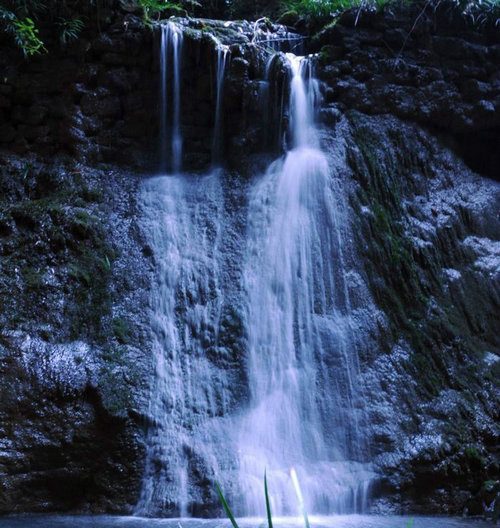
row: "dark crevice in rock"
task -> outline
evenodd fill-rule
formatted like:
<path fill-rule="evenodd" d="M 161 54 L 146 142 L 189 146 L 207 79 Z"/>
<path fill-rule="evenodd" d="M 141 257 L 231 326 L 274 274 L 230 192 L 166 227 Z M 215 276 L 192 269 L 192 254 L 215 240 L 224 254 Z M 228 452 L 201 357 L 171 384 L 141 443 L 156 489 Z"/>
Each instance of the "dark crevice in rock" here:
<path fill-rule="evenodd" d="M 500 181 L 500 127 L 476 131 L 472 133 L 459 135 L 455 136 L 457 155 L 461 157 L 470 168 L 483 176 Z"/>

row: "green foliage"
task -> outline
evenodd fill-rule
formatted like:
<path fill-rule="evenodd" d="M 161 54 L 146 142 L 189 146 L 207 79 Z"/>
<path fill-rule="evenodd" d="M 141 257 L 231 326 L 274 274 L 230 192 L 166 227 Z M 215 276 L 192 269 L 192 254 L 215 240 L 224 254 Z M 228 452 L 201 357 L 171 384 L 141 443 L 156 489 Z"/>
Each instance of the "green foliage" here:
<path fill-rule="evenodd" d="M 309 25 L 325 24 L 334 17 L 349 9 L 358 9 L 360 13 L 364 9 L 379 9 L 388 3 L 395 3 L 399 0 L 282 0 L 281 6 L 283 15 L 293 15 L 301 19 Z M 466 17 L 475 25 L 481 25 L 491 21 L 496 25 L 500 25 L 500 0 L 451 0 L 462 13 Z M 430 0 L 425 3 L 423 8 L 435 6 L 439 5 L 439 0 Z M 405 0 L 409 3 L 416 0 Z"/>
<path fill-rule="evenodd" d="M 29 17 L 24 17 L 17 16 L 15 12 L 8 9 L 0 5 L 0 21 L 6 32 L 12 34 L 16 43 L 23 51 L 26 56 L 33 55 L 46 51 L 43 41 L 38 36 L 39 31 L 35 26 L 33 19 Z"/>
<path fill-rule="evenodd" d="M 116 258 L 113 249 L 107 245 L 105 241 L 99 238 L 105 236 L 101 228 L 95 225 L 87 238 L 95 238 L 91 243 L 93 247 L 84 246 L 75 262 L 69 266 L 68 275 L 73 281 L 74 298 L 72 303 L 67 303 L 66 314 L 71 321 L 70 335 L 74 339 L 85 334 L 98 340 L 103 340 L 106 336 L 103 326 L 103 321 L 110 311 L 111 299 L 110 283 L 112 272 L 111 262 Z M 125 337 L 126 328 L 118 324 L 117 329 Z M 115 323 L 112 328 L 115 330 Z"/>
<path fill-rule="evenodd" d="M 224 509 L 226 513 L 232 524 L 233 528 L 240 528 L 236 521 L 230 509 L 218 483 L 216 483 L 217 490 L 222 503 Z M 265 472 L 264 477 L 264 484 L 266 507 L 268 526 L 268 528 L 273 528 L 272 515 L 271 516 L 270 502 L 268 493 L 267 478 L 267 472 Z"/>
<path fill-rule="evenodd" d="M 130 328 L 126 320 L 119 317 L 117 317 L 112 320 L 112 326 L 113 332 L 120 343 L 125 344 L 129 341 Z"/>
<path fill-rule="evenodd" d="M 65 45 L 69 42 L 77 39 L 84 26 L 84 24 L 82 20 L 78 18 L 70 19 L 59 18 L 56 24 L 59 30 L 59 38 L 62 45 Z"/>
<path fill-rule="evenodd" d="M 172 10 L 176 11 L 181 12 L 183 11 L 182 4 L 175 2 L 171 2 L 167 0 L 137 0 L 137 5 L 142 8 L 144 17 L 145 24 L 150 24 L 155 17 L 159 17 L 162 12 L 166 10 Z"/>
<path fill-rule="evenodd" d="M 283 16 L 287 16 L 292 15 L 301 19 L 309 25 L 326 24 L 334 17 L 349 9 L 354 8 L 362 9 L 369 8 L 380 8 L 387 3 L 395 0 L 282 0 Z"/>
<path fill-rule="evenodd" d="M 21 48 L 25 56 L 31 56 L 42 53 L 47 52 L 46 46 L 40 35 L 40 31 L 37 24 L 42 15 L 47 16 L 59 36 L 60 43 L 64 45 L 78 37 L 84 26 L 83 21 L 77 17 L 60 16 L 66 14 L 66 3 L 53 2 L 43 2 L 39 0 L 6 0 L 0 8 L 0 28 L 12 36 L 17 45 Z"/>
<path fill-rule="evenodd" d="M 239 527 L 227 503 L 224 496 L 218 483 L 216 483 L 218 493 L 225 511 L 232 524 L 233 528 L 239 528 Z"/>
<path fill-rule="evenodd" d="M 270 502 L 268 494 L 267 477 L 267 471 L 265 471 L 264 478 L 265 498 L 266 504 L 266 508 L 268 523 L 268 528 L 273 528 L 272 517 L 270 505 Z"/>
<path fill-rule="evenodd" d="M 324 19 L 332 16 L 339 11 L 344 10 L 354 5 L 355 1 L 351 0 L 284 0 L 283 5 L 286 12 L 305 18 L 307 20 L 315 20 Z"/>
<path fill-rule="evenodd" d="M 26 55 L 32 55 L 46 51 L 43 41 L 38 36 L 39 31 L 35 26 L 34 22 L 31 18 L 19 19 L 17 18 L 12 21 L 12 25 L 15 41 L 23 50 Z"/>

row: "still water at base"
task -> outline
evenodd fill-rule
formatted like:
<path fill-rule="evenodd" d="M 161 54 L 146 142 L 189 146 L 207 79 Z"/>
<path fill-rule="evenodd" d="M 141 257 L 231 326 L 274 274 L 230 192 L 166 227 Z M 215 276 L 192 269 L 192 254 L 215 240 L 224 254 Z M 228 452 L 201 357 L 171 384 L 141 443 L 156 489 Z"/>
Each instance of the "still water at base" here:
<path fill-rule="evenodd" d="M 231 528 L 230 521 L 223 519 L 194 519 L 190 518 L 168 519 L 161 519 L 121 516 L 37 516 L 20 516 L 0 517 L 0 528 Z M 310 517 L 311 528 L 406 528 L 411 517 L 395 516 L 351 515 L 340 515 L 325 517 Z M 414 516 L 413 528 L 492 528 L 493 523 L 480 520 L 457 518 Z M 303 522 L 301 518 L 284 517 L 274 519 L 274 526 L 281 528 L 303 528 Z M 241 528 L 264 528 L 266 525 L 263 519 L 245 518 L 237 520 Z"/>

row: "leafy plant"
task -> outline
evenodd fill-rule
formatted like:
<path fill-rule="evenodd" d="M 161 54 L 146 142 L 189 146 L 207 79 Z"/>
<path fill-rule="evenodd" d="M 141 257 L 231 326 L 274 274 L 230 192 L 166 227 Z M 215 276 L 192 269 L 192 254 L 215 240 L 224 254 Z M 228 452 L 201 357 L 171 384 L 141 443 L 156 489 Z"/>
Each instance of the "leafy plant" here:
<path fill-rule="evenodd" d="M 32 55 L 46 51 L 43 41 L 38 36 L 39 31 L 35 26 L 33 19 L 29 17 L 22 18 L 17 16 L 15 12 L 4 7 L 0 6 L 0 19 L 5 29 L 8 33 L 12 34 L 16 43 L 23 51 L 26 56 Z"/>
<path fill-rule="evenodd" d="M 39 31 L 35 26 L 35 22 L 30 18 L 28 17 L 24 19 L 19 19 L 17 18 L 12 21 L 14 36 L 16 42 L 23 50 L 26 55 L 32 55 L 46 51 L 43 41 L 38 36 Z"/>
<path fill-rule="evenodd" d="M 321 23 L 325 23 L 333 17 L 338 15 L 344 11 L 353 8 L 357 8 L 361 10 L 365 8 L 380 8 L 388 3 L 394 2 L 397 0 L 283 0 L 281 4 L 282 5 L 283 15 L 293 15 L 302 19 L 309 25 Z M 475 25 L 482 25 L 493 22 L 496 25 L 500 25 L 500 0 L 452 0 L 453 3 L 461 10 L 462 14 L 466 17 Z M 441 2 L 441 0 L 427 0 L 424 7 L 437 7 Z M 410 3 L 416 0 L 406 0 Z"/>
<path fill-rule="evenodd" d="M 268 495 L 267 476 L 267 472 L 265 472 L 264 477 L 265 498 L 266 502 L 266 509 L 268 522 L 268 526 L 269 528 L 273 528 L 272 517 L 270 506 L 269 496 Z"/>
<path fill-rule="evenodd" d="M 230 509 L 218 483 L 216 484 L 218 492 L 220 498 L 224 509 L 234 528 L 240 528 L 236 521 Z M 264 483 L 265 497 L 267 517 L 268 524 L 268 528 L 273 528 L 273 524 L 269 497 L 268 493 L 267 478 L 267 474 L 265 471 L 264 478 Z"/>
<path fill-rule="evenodd" d="M 84 26 L 84 22 L 79 18 L 69 19 L 65 19 L 60 17 L 56 23 L 59 30 L 59 38 L 62 45 L 65 45 L 69 42 L 77 39 Z"/>
<path fill-rule="evenodd" d="M 142 8 L 143 11 L 144 21 L 146 24 L 150 24 L 155 16 L 159 16 L 164 10 L 170 9 L 181 12 L 183 11 L 182 4 L 175 2 L 170 2 L 167 0 L 137 0 L 137 5 Z"/>
<path fill-rule="evenodd" d="M 239 528 L 239 527 L 230 509 L 218 483 L 216 483 L 217 488 L 219 496 L 226 514 L 231 522 L 233 526 L 233 528 Z"/>
<path fill-rule="evenodd" d="M 61 44 L 65 44 L 77 38 L 84 26 L 83 21 L 77 17 L 68 18 L 63 15 L 68 15 L 68 9 L 65 2 L 44 2 L 40 0 L 5 0 L 0 8 L 0 28 L 13 36 L 14 40 L 26 56 L 36 55 L 47 51 L 45 44 L 39 34 L 38 22 L 42 15 L 47 18 L 50 24 L 57 30 Z"/>
<path fill-rule="evenodd" d="M 284 0 L 283 7 L 287 13 L 299 16 L 309 21 L 315 21 L 333 16 L 337 12 L 347 9 L 358 3 L 356 0 Z"/>

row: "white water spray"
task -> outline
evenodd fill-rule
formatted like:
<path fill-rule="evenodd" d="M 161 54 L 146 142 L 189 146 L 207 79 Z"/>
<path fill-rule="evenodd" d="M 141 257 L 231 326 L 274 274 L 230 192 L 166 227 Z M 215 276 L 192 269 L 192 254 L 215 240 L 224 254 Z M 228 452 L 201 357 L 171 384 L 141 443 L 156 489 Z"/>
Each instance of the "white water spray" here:
<path fill-rule="evenodd" d="M 288 63 L 289 83 L 279 84 L 289 98 L 279 97 L 276 106 L 280 134 L 291 147 L 284 157 L 273 163 L 252 190 L 249 201 L 247 231 L 232 226 L 220 170 L 198 177 L 180 174 L 182 155 L 181 112 L 182 30 L 171 21 L 161 28 L 161 122 L 162 174 L 169 165 L 176 176 L 164 176 L 149 180 L 142 189 L 147 236 L 155 258 L 155 288 L 151 299 L 155 370 L 149 414 L 152 421 L 147 440 L 146 469 L 137 514 L 192 514 L 192 505 L 203 503 L 205 490 L 197 479 L 216 479 L 226 486 L 234 485 L 233 497 L 240 497 L 244 508 L 239 514 L 265 514 L 262 492 L 264 471 L 267 467 L 273 510 L 277 515 L 297 515 L 297 479 L 301 480 L 300 504 L 313 513 L 338 513 L 364 510 L 372 472 L 364 461 L 362 436 L 354 406 L 359 399 L 357 354 L 351 336 L 351 313 L 343 251 L 347 223 L 338 186 L 328 160 L 321 150 L 314 117 L 319 101 L 319 88 L 307 59 L 288 54 L 279 56 Z M 220 320 L 225 297 L 246 308 L 240 320 L 248 340 L 237 361 L 245 361 L 250 399 L 234 413 L 235 386 L 244 386 L 230 356 L 232 343 L 220 344 Z M 229 51 L 221 46 L 217 48 L 216 104 L 212 148 L 213 163 L 220 163 L 222 139 L 223 86 Z M 243 260 L 236 248 L 242 237 L 247 245 Z M 288 132 L 281 132 L 288 111 Z M 270 61 L 267 71 L 269 77 L 274 61 Z M 239 337 L 230 330 L 231 340 Z"/>

